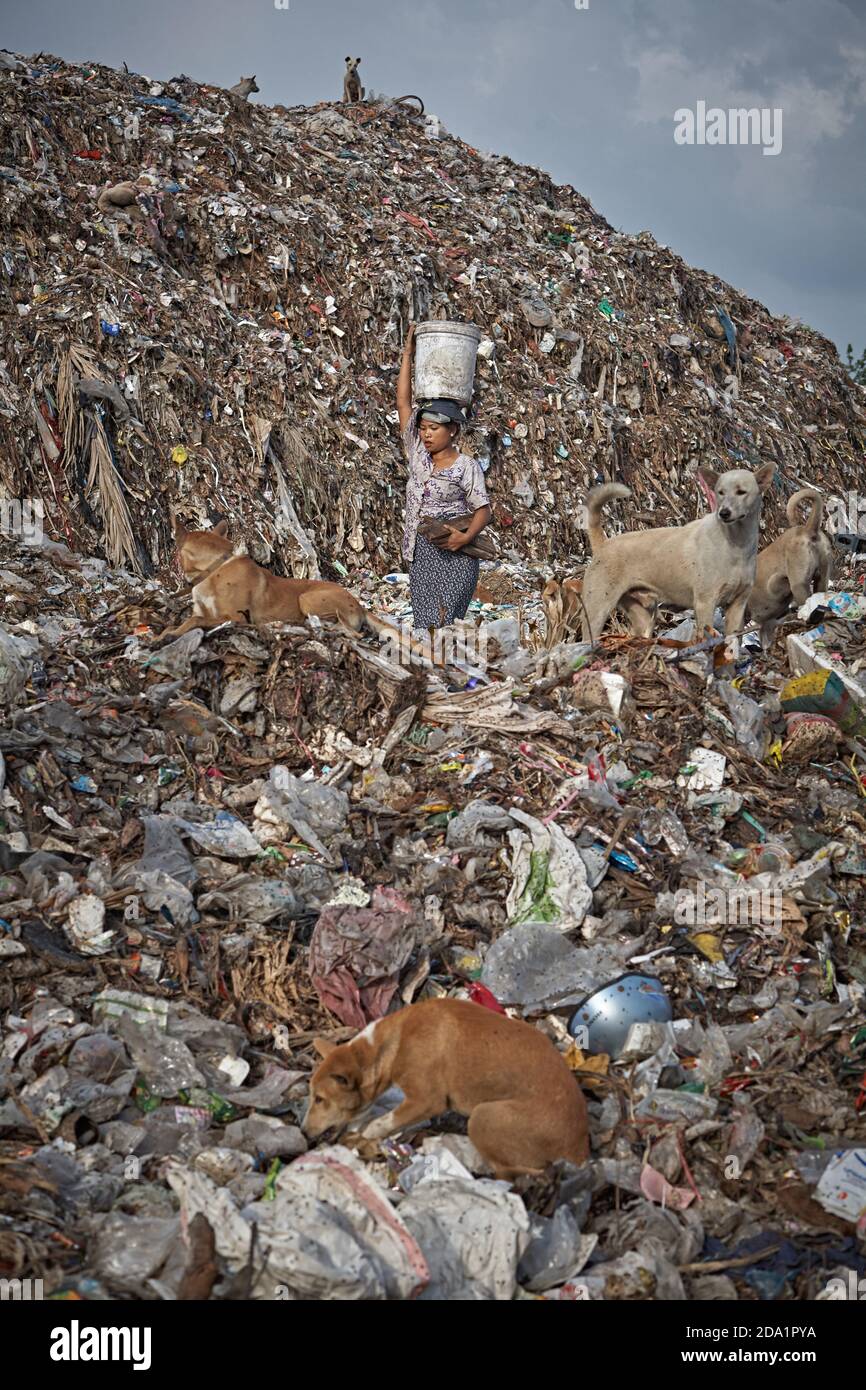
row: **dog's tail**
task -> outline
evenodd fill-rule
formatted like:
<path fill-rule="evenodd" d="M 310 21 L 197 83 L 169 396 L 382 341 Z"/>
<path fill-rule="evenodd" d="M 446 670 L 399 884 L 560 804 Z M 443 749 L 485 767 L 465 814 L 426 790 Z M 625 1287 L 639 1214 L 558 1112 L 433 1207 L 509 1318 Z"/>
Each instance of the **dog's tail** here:
<path fill-rule="evenodd" d="M 631 490 L 623 484 L 609 483 L 591 489 L 587 497 L 586 508 L 586 528 L 590 543 L 590 548 L 594 556 L 606 542 L 607 538 L 601 526 L 601 510 L 605 503 L 615 498 L 627 498 L 631 496 Z"/>
<path fill-rule="evenodd" d="M 811 489 L 801 489 L 791 496 L 786 506 L 786 512 L 789 526 L 799 525 L 799 517 L 798 508 L 801 503 L 811 501 L 812 505 L 810 515 L 804 524 L 808 535 L 812 538 L 816 537 L 820 529 L 823 516 L 823 500 L 820 494 Z"/>

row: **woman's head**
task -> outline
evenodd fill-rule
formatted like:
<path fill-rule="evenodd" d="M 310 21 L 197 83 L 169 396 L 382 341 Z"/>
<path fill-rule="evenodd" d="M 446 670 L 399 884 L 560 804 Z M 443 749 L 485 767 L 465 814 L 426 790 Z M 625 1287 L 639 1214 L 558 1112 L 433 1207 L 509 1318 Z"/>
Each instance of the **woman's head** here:
<path fill-rule="evenodd" d="M 432 456 L 444 450 L 455 446 L 463 419 L 462 411 L 455 402 L 444 400 L 436 400 L 423 403 L 418 412 L 418 428 L 423 445 Z"/>
<path fill-rule="evenodd" d="M 421 440 L 426 450 L 432 455 L 454 446 L 459 436 L 459 427 L 452 424 L 441 424 L 422 418 L 419 429 Z"/>

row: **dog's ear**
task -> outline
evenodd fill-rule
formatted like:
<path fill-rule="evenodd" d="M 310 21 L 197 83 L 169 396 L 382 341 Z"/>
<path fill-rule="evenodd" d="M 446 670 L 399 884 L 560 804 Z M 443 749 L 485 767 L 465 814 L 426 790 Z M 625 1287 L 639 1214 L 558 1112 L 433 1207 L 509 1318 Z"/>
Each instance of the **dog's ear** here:
<path fill-rule="evenodd" d="M 347 55 L 344 61 L 348 64 L 352 62 L 351 57 Z"/>
<path fill-rule="evenodd" d="M 356 66 L 360 65 L 361 59 L 360 57 L 359 57 L 355 59 Z"/>
<path fill-rule="evenodd" d="M 759 489 L 762 494 L 766 492 L 772 484 L 775 474 L 775 464 L 769 463 L 760 468 L 755 475 L 756 482 Z"/>
<path fill-rule="evenodd" d="M 713 470 L 703 467 L 699 467 L 696 472 L 696 479 L 707 500 L 710 509 L 714 511 L 716 507 L 716 487 L 718 482 L 719 474 Z"/>
<path fill-rule="evenodd" d="M 228 523 L 224 520 L 222 520 L 213 527 L 214 534 L 224 537 L 228 536 Z"/>
<path fill-rule="evenodd" d="M 337 1044 L 324 1038 L 317 1038 L 313 1040 L 313 1047 L 320 1057 L 325 1058 L 337 1047 Z"/>

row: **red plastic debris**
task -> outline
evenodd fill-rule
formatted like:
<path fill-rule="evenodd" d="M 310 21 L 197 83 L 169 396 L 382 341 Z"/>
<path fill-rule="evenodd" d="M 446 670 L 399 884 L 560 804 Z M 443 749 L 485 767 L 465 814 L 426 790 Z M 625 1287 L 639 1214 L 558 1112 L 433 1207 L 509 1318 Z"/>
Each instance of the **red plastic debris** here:
<path fill-rule="evenodd" d="M 506 1011 L 489 989 L 478 982 L 469 982 L 468 987 L 468 992 L 472 1001 L 493 1011 L 504 1015 Z"/>

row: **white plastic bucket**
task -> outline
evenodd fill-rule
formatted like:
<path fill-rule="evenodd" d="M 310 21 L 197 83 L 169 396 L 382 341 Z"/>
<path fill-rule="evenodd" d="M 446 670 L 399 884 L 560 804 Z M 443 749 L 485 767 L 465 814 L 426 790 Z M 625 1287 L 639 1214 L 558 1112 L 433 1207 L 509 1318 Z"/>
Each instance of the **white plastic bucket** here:
<path fill-rule="evenodd" d="M 465 406 L 471 402 L 477 353 L 481 335 L 480 331 L 475 325 L 447 321 L 427 321 L 417 324 L 415 332 L 415 400 L 434 399 L 448 399 Z"/>

